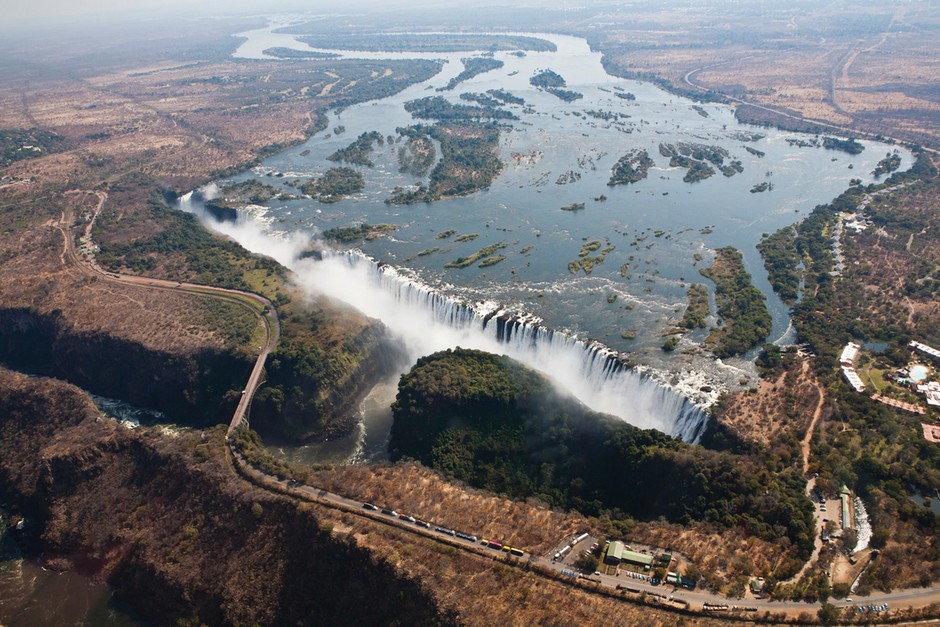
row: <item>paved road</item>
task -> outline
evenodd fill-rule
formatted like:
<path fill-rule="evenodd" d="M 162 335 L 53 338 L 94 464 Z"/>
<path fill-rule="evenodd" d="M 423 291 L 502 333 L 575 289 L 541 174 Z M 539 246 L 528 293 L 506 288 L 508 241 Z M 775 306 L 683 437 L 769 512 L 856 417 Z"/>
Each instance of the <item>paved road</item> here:
<path fill-rule="evenodd" d="M 236 464 L 254 483 L 271 490 L 338 509 L 412 533 L 493 559 L 506 560 L 504 552 L 486 548 L 479 543 L 458 538 L 435 531 L 436 526 L 445 526 L 430 520 L 431 528 L 425 528 L 400 517 L 408 512 L 393 516 L 364 508 L 363 502 L 305 485 L 297 485 L 263 473 L 247 464 L 240 456 L 233 452 Z M 759 615 L 765 612 L 783 613 L 794 618 L 805 611 L 813 615 L 820 607 L 819 603 L 792 601 L 774 601 L 767 599 L 731 599 L 706 590 L 688 590 L 668 585 L 656 585 L 631 577 L 624 571 L 618 576 L 600 574 L 579 577 L 582 583 L 592 581 L 606 588 L 608 593 L 615 592 L 617 584 L 659 597 L 664 604 L 687 604 L 691 611 L 702 611 L 705 604 L 722 605 L 756 608 Z M 940 586 L 875 594 L 868 597 L 860 597 L 853 602 L 842 600 L 829 600 L 837 607 L 888 603 L 893 610 L 908 606 L 923 607 L 940 601 Z M 553 571 L 563 579 L 563 571 L 573 571 L 573 566 L 525 552 L 513 561 L 519 566 L 529 563 Z M 638 598 L 636 594 L 624 593 L 627 598 Z M 461 530 L 468 534 L 474 534 L 474 530 Z"/>
<path fill-rule="evenodd" d="M 71 232 L 74 216 L 64 211 L 58 226 L 65 240 L 64 256 L 79 269 L 107 281 L 182 292 L 225 299 L 248 308 L 263 321 L 266 332 L 266 342 L 257 359 L 229 428 L 229 434 L 241 423 L 259 382 L 266 358 L 276 345 L 279 337 L 279 321 L 273 304 L 262 296 L 236 290 L 111 273 L 103 270 L 91 260 L 84 259 L 76 252 Z M 436 531 L 439 524 L 429 521 L 430 529 L 404 518 L 366 509 L 361 502 L 311 486 L 294 484 L 263 473 L 247 464 L 231 447 L 234 464 L 253 482 L 271 490 L 345 511 L 490 558 L 504 560 L 508 558 L 505 552 L 487 548 L 479 543 Z M 797 615 L 802 612 L 815 612 L 820 604 L 800 602 L 777 602 L 761 599 L 742 601 L 732 600 L 705 590 L 690 591 L 662 585 L 657 586 L 622 574 L 620 576 L 594 575 L 585 578 L 607 588 L 609 592 L 619 584 L 654 595 L 666 601 L 685 603 L 693 610 L 702 610 L 704 604 L 734 604 L 757 608 L 759 612 L 767 611 Z M 877 594 L 859 599 L 857 603 L 921 607 L 940 601 L 940 586 L 932 588 L 905 590 Z M 531 563 L 556 572 L 560 577 L 563 570 L 570 570 L 570 566 L 524 552 L 522 556 L 511 559 L 517 564 Z M 84 233 L 89 236 L 94 220 L 108 196 L 103 192 L 96 192 L 100 200 Z M 856 605 L 843 600 L 833 602 L 838 608 Z M 470 536 L 473 530 L 461 530 Z"/>
<path fill-rule="evenodd" d="M 92 257 L 86 257 L 77 252 L 71 230 L 74 220 L 73 214 L 68 210 L 61 214 L 58 226 L 65 240 L 64 259 L 68 259 L 78 270 L 104 281 L 186 293 L 226 300 L 250 311 L 261 321 L 265 329 L 265 342 L 256 360 L 228 429 L 228 435 L 244 421 L 247 410 L 261 379 L 267 357 L 276 346 L 279 339 L 280 327 L 276 308 L 268 299 L 257 294 L 231 289 L 108 272 L 100 267 Z M 99 200 L 84 230 L 83 239 L 90 244 L 91 230 L 108 195 L 102 191 L 93 192 Z M 81 190 L 74 193 L 86 193 Z"/>

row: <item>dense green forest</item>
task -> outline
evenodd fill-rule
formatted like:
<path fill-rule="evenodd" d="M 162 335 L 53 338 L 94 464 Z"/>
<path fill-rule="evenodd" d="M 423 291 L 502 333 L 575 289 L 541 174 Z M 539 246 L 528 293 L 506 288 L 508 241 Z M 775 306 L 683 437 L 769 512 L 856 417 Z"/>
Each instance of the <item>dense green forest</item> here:
<path fill-rule="evenodd" d="M 641 430 L 617 418 L 587 410 L 576 400 L 557 391 L 545 377 L 508 358 L 473 350 L 455 349 L 421 358 L 411 372 L 402 377 L 395 403 L 390 448 L 392 459 L 414 458 L 449 475 L 479 487 L 518 498 L 535 497 L 550 504 L 575 508 L 591 516 L 606 513 L 619 520 L 663 518 L 684 523 L 699 519 L 720 528 L 741 528 L 741 532 L 770 539 L 789 538 L 807 557 L 812 547 L 811 507 L 802 492 L 803 480 L 795 469 L 772 474 L 759 460 L 688 445 L 655 430 Z"/>
<path fill-rule="evenodd" d="M 161 224 L 165 227 L 155 234 L 137 239 L 128 243 L 113 243 L 102 235 L 111 229 L 117 214 L 111 211 L 102 212 L 95 224 L 95 240 L 101 244 L 96 260 L 103 266 L 117 270 L 125 268 L 135 273 L 145 273 L 153 270 L 169 256 L 180 256 L 176 269 L 167 269 L 169 277 L 210 285 L 247 290 L 252 289 L 245 279 L 245 272 L 259 272 L 271 277 L 283 269 L 272 259 L 251 254 L 235 242 L 213 236 L 200 224 L 196 216 L 169 208 L 157 199 L 153 199 L 141 219 Z"/>
<path fill-rule="evenodd" d="M 799 295 L 800 275 L 798 268 L 800 261 L 800 256 L 796 243 L 796 232 L 793 226 L 786 226 L 769 235 L 765 234 L 757 247 L 762 256 L 772 287 L 784 303 L 791 305 L 795 303 Z"/>
<path fill-rule="evenodd" d="M 741 252 L 731 246 L 717 249 L 715 264 L 709 268 L 700 270 L 701 275 L 714 281 L 716 288 L 715 293 L 720 325 L 715 327 L 709 335 L 707 342 L 712 345 L 714 354 L 721 358 L 742 354 L 762 343 L 771 330 L 772 319 L 766 305 L 766 298 L 751 282 L 751 275 L 745 270 Z"/>

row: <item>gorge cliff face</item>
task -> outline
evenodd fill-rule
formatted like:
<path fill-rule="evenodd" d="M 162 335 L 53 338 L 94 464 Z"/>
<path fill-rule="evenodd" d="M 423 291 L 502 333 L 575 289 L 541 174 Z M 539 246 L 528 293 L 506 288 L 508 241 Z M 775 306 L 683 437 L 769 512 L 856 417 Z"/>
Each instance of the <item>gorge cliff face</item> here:
<path fill-rule="evenodd" d="M 156 623 L 259 624 L 448 624 L 451 618 L 440 611 L 426 590 L 350 540 L 334 538 L 330 527 L 319 522 L 316 508 L 265 492 L 238 478 L 228 461 L 223 428 L 168 436 L 156 430 L 129 430 L 101 416 L 81 390 L 55 380 L 32 378 L 0 369 L 0 471 L 0 496 L 27 517 L 29 532 L 47 559 L 59 566 L 73 564 L 114 586 L 116 596 L 129 604 L 142 618 Z"/>
<path fill-rule="evenodd" d="M 138 342 L 103 332 L 76 331 L 62 312 L 41 313 L 27 308 L 2 308 L 0 312 L 0 361 L 22 371 L 64 379 L 97 394 L 164 411 L 177 422 L 203 426 L 227 421 L 233 412 L 252 365 L 250 358 L 232 351 L 209 346 L 198 347 L 188 352 L 162 351 Z"/>
<path fill-rule="evenodd" d="M 330 439 L 348 434 L 357 423 L 356 409 L 363 397 L 380 378 L 393 371 L 401 360 L 400 351 L 389 338 L 387 327 L 350 309 L 348 316 L 356 319 L 355 329 L 347 329 L 328 341 L 298 335 L 282 337 L 280 344 L 267 361 L 268 381 L 259 391 L 252 404 L 252 427 L 266 438 L 296 442 L 301 441 Z M 335 324 L 332 318 L 325 324 Z M 340 315 L 332 311 L 331 316 Z"/>
<path fill-rule="evenodd" d="M 24 308 L 0 308 L 0 362 L 26 373 L 61 378 L 94 393 L 165 412 L 173 423 L 203 427 L 229 422 L 253 364 L 253 356 L 231 349 L 204 345 L 185 350 L 161 350 L 127 338 L 101 331 L 75 331 L 66 313 L 55 311 L 44 313 Z M 264 435 L 290 441 L 331 438 L 348 433 L 356 423 L 356 405 L 375 382 L 391 369 L 397 355 L 381 323 L 367 320 L 332 346 L 320 346 L 318 338 L 286 336 L 267 362 L 268 382 L 260 391 L 252 407 L 252 424 Z"/>

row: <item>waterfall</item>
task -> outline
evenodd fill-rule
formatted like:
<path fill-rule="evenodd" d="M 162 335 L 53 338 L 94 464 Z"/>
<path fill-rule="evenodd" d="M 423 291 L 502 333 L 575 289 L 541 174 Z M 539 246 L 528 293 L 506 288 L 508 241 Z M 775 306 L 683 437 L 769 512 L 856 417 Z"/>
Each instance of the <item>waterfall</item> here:
<path fill-rule="evenodd" d="M 852 553 L 860 552 L 868 548 L 872 535 L 872 530 L 866 510 L 862 500 L 856 496 L 854 501 L 855 509 L 855 526 L 857 534 L 857 543 Z"/>
<path fill-rule="evenodd" d="M 594 410 L 615 415 L 640 428 L 653 428 L 690 442 L 696 442 L 704 429 L 707 417 L 703 409 L 647 373 L 627 366 L 624 356 L 598 342 L 587 342 L 546 326 L 535 316 L 520 315 L 486 302 L 466 303 L 446 296 L 406 272 L 384 263 L 378 263 L 358 252 L 326 253 L 320 261 L 304 260 L 306 268 L 299 273 L 315 281 L 313 285 L 333 294 L 328 283 L 333 282 L 345 287 L 345 294 L 340 296 L 367 314 L 381 319 L 394 332 L 399 333 L 414 358 L 434 351 L 459 346 L 504 354 L 548 375 L 554 382 Z"/>
<path fill-rule="evenodd" d="M 507 355 L 549 376 L 553 382 L 593 410 L 614 415 L 639 428 L 656 429 L 691 443 L 698 442 L 708 418 L 703 409 L 647 372 L 628 366 L 624 356 L 598 342 L 587 342 L 545 326 L 538 318 L 505 310 L 491 302 L 466 303 L 447 296 L 403 270 L 375 261 L 359 252 L 322 252 L 319 259 L 302 254 L 310 240 L 300 233 L 274 234 L 256 217 L 240 214 L 237 222 L 220 222 L 203 209 L 200 196 L 190 192 L 179 199 L 179 208 L 195 214 L 211 228 L 233 238 L 248 249 L 271 257 L 293 270 L 295 282 L 308 294 L 322 294 L 344 301 L 370 317 L 381 320 L 402 345 L 412 364 L 419 357 L 457 346 Z"/>

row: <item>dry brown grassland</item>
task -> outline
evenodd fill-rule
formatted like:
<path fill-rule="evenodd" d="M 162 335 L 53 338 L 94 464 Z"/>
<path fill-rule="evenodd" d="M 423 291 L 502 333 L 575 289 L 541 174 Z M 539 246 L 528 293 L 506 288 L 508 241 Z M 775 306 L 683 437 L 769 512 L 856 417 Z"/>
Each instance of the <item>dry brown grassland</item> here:
<path fill-rule="evenodd" d="M 932 147 L 940 147 L 940 132 L 936 123 L 940 112 L 940 95 L 935 78 L 940 74 L 940 39 L 936 35 L 940 15 L 927 1 L 898 4 L 859 2 L 849 8 L 841 3 L 760 8 L 761 14 L 755 16 L 753 4 L 702 5 L 681 12 L 662 9 L 630 10 L 630 19 L 597 36 L 596 45 L 613 63 L 628 72 L 649 72 L 665 79 L 678 88 L 694 91 L 712 90 L 730 97 L 800 117 L 848 128 L 848 132 L 879 134 Z M 793 121 L 777 118 L 782 124 Z"/>
<path fill-rule="evenodd" d="M 188 189 L 218 172 L 248 164 L 269 147 L 300 142 L 319 125 L 317 111 L 376 76 L 408 77 L 402 67 L 382 67 L 341 81 L 344 67 L 329 61 L 237 63 L 218 53 L 230 24 L 219 25 L 206 38 L 213 43 L 203 54 L 185 49 L 176 56 L 174 41 L 142 45 L 137 58 L 101 67 L 74 50 L 41 48 L 2 52 L 12 62 L 0 64 L 0 128 L 50 128 L 67 139 L 68 150 L 11 165 L 1 174 L 32 182 L 0 189 L 0 300 L 4 306 L 61 313 L 75 329 L 105 332 L 163 350 L 186 351 L 224 343 L 211 326 L 187 321 L 194 297 L 107 284 L 78 273 L 62 261 L 62 235 L 55 226 L 64 212 L 85 216 L 97 200 L 89 190 L 141 180 L 141 189 Z M 886 134 L 928 145 L 939 145 L 937 84 L 940 39 L 929 35 L 937 19 L 916 2 L 902 7 L 871 8 L 870 14 L 886 16 L 884 28 L 839 34 L 836 17 L 823 10 L 787 14 L 765 22 L 750 41 L 726 41 L 714 36 L 743 24 L 689 12 L 633 14 L 596 42 L 612 62 L 631 72 L 653 72 L 679 87 L 695 89 L 684 81 L 755 103 L 858 130 Z M 425 582 L 442 605 L 456 609 L 468 624 L 583 624 L 587 621 L 674 625 L 683 618 L 610 600 L 400 534 L 356 517 L 329 511 L 321 517 L 333 520 L 335 534 L 347 534 L 408 574 Z M 579 516 L 464 489 L 419 466 L 346 467 L 316 472 L 314 483 L 327 489 L 498 538 L 538 553 L 563 536 L 593 525 Z M 743 439 L 763 445 L 800 430 L 815 399 L 790 390 L 811 390 L 809 375 L 789 373 L 731 401 L 726 424 Z M 650 522 L 634 529 L 637 540 L 682 551 L 701 567 L 730 578 L 771 565 L 781 549 L 758 541 Z M 129 192 L 111 194 L 108 208 L 128 221 L 127 240 L 159 231 L 160 225 L 131 220 L 150 197 Z M 910 314 L 927 322 L 938 318 L 937 304 L 921 303 Z M 894 257 L 884 242 L 871 244 L 879 259 Z M 129 36 L 113 44 L 126 50 L 134 43 Z M 900 281 L 904 264 L 898 260 L 896 277 Z M 925 211 L 937 195 L 924 198 Z M 26 75 L 17 74 L 29 60 Z M 636 31 L 630 23 L 647 24 Z"/>

